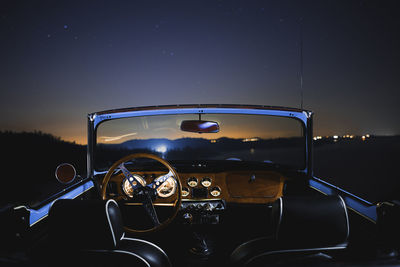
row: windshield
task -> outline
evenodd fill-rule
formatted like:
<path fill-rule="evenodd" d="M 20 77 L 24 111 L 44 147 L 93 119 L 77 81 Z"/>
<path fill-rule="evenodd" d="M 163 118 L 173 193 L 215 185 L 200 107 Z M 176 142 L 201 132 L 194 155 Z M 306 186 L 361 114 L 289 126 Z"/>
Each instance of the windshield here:
<path fill-rule="evenodd" d="M 197 160 L 221 160 L 262 162 L 268 164 L 274 163 L 292 169 L 304 169 L 305 161 L 305 141 L 302 123 L 296 119 L 283 117 L 259 115 L 217 114 L 203 114 L 200 119 L 219 123 L 219 131 L 215 133 L 197 133 L 182 131 L 180 126 L 182 121 L 199 119 L 199 114 L 178 114 L 176 115 L 164 115 L 124 118 L 104 122 L 97 128 L 97 142 L 94 159 L 96 171 L 103 171 L 108 169 L 113 162 L 126 155 L 137 152 L 146 152 L 156 154 L 169 161 L 184 160 L 192 161 Z"/>

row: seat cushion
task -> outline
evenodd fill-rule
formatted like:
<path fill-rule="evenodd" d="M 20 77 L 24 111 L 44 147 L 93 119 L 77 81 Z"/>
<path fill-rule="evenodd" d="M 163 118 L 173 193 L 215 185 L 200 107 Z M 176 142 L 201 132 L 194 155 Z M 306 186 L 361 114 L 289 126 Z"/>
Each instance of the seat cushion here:
<path fill-rule="evenodd" d="M 167 255 L 161 248 L 154 244 L 145 240 L 125 237 L 121 239 L 121 241 L 118 250 L 132 251 L 147 262 L 151 266 L 157 267 L 158 266 L 162 267 L 163 266 L 172 266 Z"/>

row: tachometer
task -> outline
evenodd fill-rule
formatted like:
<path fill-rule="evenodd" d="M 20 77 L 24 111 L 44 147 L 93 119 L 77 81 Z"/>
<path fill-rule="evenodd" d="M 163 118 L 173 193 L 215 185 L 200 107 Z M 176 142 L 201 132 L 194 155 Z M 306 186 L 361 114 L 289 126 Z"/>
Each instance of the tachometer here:
<path fill-rule="evenodd" d="M 207 187 L 211 186 L 212 181 L 211 178 L 207 177 L 205 177 L 201 180 L 201 184 L 205 187 Z"/>
<path fill-rule="evenodd" d="M 176 180 L 172 177 L 169 177 L 166 181 L 161 184 L 157 189 L 157 193 L 159 197 L 163 198 L 167 198 L 171 196 L 175 193 L 177 186 Z M 160 177 L 155 180 L 155 182 L 156 182 L 163 177 Z"/>
<path fill-rule="evenodd" d="M 213 187 L 212 189 L 211 187 L 210 193 L 213 197 L 217 197 L 220 196 L 221 192 L 221 189 L 218 187 Z"/>
<path fill-rule="evenodd" d="M 191 187 L 196 187 L 198 183 L 198 179 L 195 177 L 190 177 L 188 180 L 187 184 Z"/>
<path fill-rule="evenodd" d="M 122 189 L 125 194 L 129 197 L 133 197 L 133 189 L 131 185 L 135 186 L 139 183 L 138 182 L 143 186 L 147 185 L 146 184 L 146 182 L 144 178 L 137 174 L 133 174 L 130 178 L 129 176 L 130 183 L 127 178 L 124 179 L 122 183 Z"/>

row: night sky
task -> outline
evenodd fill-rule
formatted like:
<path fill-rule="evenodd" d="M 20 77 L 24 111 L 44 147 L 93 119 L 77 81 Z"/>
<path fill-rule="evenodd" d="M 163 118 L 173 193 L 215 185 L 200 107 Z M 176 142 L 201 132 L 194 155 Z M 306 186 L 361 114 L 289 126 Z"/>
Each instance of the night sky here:
<path fill-rule="evenodd" d="M 300 77 L 300 31 L 303 37 L 303 107 L 315 112 L 315 135 L 371 134 L 384 135 L 400 134 L 400 92 L 400 1 L 194 1 L 25 1 L 11 0 L 0 3 L 0 31 L 1 37 L 0 62 L 0 114 L 0 130 L 27 131 L 38 130 L 56 135 L 66 140 L 86 143 L 86 114 L 107 109 L 149 105 L 215 103 L 255 104 L 300 107 L 301 100 Z"/>

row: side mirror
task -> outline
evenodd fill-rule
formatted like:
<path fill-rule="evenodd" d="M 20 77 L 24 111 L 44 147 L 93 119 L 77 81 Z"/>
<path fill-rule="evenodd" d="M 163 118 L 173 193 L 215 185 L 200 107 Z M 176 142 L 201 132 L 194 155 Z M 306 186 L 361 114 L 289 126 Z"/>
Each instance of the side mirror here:
<path fill-rule="evenodd" d="M 183 120 L 180 126 L 180 130 L 189 132 L 206 133 L 218 133 L 219 131 L 219 125 L 218 123 L 213 121 L 193 120 Z"/>
<path fill-rule="evenodd" d="M 55 174 L 56 178 L 60 183 L 65 184 L 71 183 L 75 178 L 76 176 L 76 170 L 73 165 L 72 165 L 68 163 L 61 163 L 56 169 Z"/>

